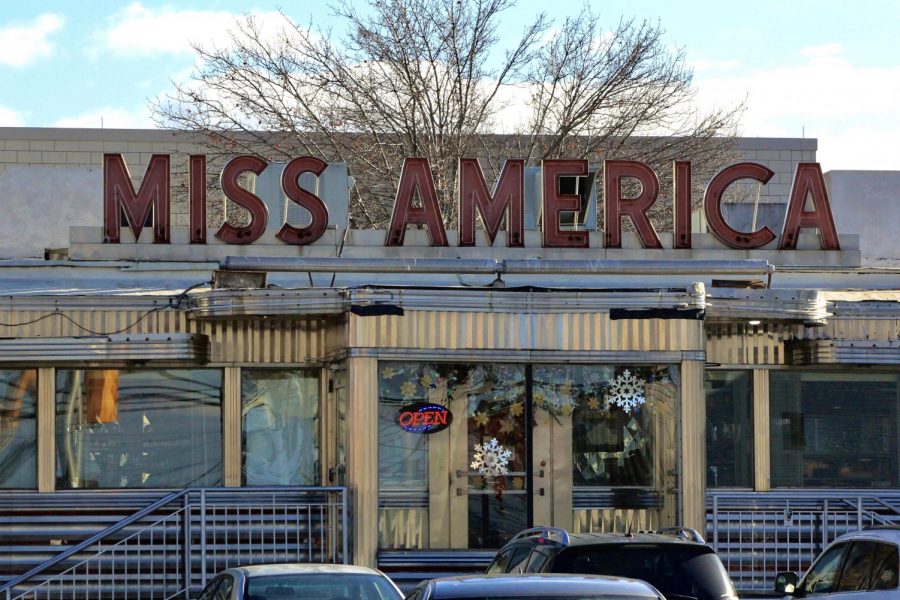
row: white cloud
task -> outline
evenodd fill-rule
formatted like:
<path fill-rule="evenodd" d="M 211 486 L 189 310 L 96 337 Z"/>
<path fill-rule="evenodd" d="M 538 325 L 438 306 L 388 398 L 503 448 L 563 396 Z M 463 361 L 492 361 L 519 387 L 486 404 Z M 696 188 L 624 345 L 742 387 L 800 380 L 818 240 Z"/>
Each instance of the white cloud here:
<path fill-rule="evenodd" d="M 696 78 L 701 102 L 708 106 L 740 102 L 746 95 L 747 105 L 741 132 L 746 136 L 777 137 L 814 137 L 819 140 L 820 150 L 818 157 L 824 169 L 849 169 L 872 168 L 900 170 L 900 153 L 894 151 L 888 140 L 900 139 L 900 119 L 895 105 L 900 95 L 900 65 L 885 67 L 870 67 L 856 64 L 844 57 L 842 48 L 836 43 L 802 49 L 795 58 L 777 67 L 739 71 L 726 75 L 719 74 Z"/>
<path fill-rule="evenodd" d="M 51 56 L 54 51 L 54 46 L 49 39 L 50 35 L 61 28 L 65 21 L 60 15 L 48 13 L 36 17 L 30 24 L 22 25 L 10 25 L 0 28 L 0 64 L 19 68 L 24 67 L 40 59 Z"/>
<path fill-rule="evenodd" d="M 150 55 L 192 53 L 191 44 L 211 45 L 227 39 L 227 32 L 233 28 L 238 14 L 224 11 L 179 10 L 173 6 L 147 7 L 139 2 L 134 2 L 107 19 L 108 27 L 95 35 L 100 47 L 99 51 L 113 52 L 124 55 Z M 269 25 L 280 27 L 283 23 L 283 17 L 277 12 L 254 13 L 254 18 L 265 27 Z M 91 51 L 98 52 L 98 48 Z"/>
<path fill-rule="evenodd" d="M 149 111 L 144 107 L 131 111 L 121 108 L 105 107 L 77 115 L 60 118 L 50 126 L 54 127 L 75 128 L 112 128 L 137 129 L 154 128 L 155 126 L 150 117 Z"/>
<path fill-rule="evenodd" d="M 23 115 L 15 110 L 0 106 L 0 127 L 20 127 L 25 125 L 25 119 Z"/>

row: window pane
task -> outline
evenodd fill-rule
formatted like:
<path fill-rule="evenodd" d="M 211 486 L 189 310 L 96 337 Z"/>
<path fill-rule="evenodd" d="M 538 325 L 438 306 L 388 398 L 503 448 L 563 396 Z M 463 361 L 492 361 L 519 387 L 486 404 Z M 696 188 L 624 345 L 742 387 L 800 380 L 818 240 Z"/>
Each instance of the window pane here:
<path fill-rule="evenodd" d="M 654 468 L 655 446 L 665 434 L 663 430 L 675 423 L 678 393 L 669 367 L 641 366 L 560 365 L 556 366 L 534 366 L 534 411 L 547 411 L 555 418 L 572 417 L 573 482 L 575 486 L 652 486 L 654 482 Z"/>
<path fill-rule="evenodd" d="M 169 488 L 218 486 L 222 483 L 221 421 L 222 372 L 214 369 L 173 370 L 58 370 L 56 399 L 57 429 L 57 488 Z"/>
<path fill-rule="evenodd" d="M 841 573 L 840 580 L 837 587 L 837 591 L 861 591 L 867 589 L 877 549 L 875 542 L 854 542 L 851 547 Z"/>
<path fill-rule="evenodd" d="M 243 369 L 242 377 L 242 484 L 247 485 L 318 485 L 319 443 L 318 437 L 319 403 L 319 383 L 317 370 Z"/>
<path fill-rule="evenodd" d="M 0 488 L 36 488 L 36 370 L 0 370 Z"/>
<path fill-rule="evenodd" d="M 879 543 L 876 554 L 875 567 L 869 589 L 882 590 L 892 590 L 898 588 L 898 570 L 900 570 L 900 558 L 898 558 L 898 548 L 896 545 L 887 543 Z"/>
<path fill-rule="evenodd" d="M 801 586 L 801 590 L 810 593 L 824 593 L 833 591 L 835 586 L 842 555 L 846 548 L 846 544 L 840 544 L 831 548 L 823 554 L 810 570 Z"/>
<path fill-rule="evenodd" d="M 773 372 L 770 377 L 770 417 L 772 482 L 774 486 L 791 487 L 898 487 L 898 376 L 894 374 L 864 373 Z"/>
<path fill-rule="evenodd" d="M 707 479 L 707 487 L 753 487 L 753 444 L 752 373 L 748 371 L 713 371 L 706 373 L 705 387 L 706 401 Z"/>

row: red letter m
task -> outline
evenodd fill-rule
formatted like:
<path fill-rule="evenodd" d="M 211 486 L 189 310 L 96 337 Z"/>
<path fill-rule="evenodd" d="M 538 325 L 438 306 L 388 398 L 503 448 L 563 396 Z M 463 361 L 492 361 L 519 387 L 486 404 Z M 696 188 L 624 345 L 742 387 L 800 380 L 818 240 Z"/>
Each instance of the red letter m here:
<path fill-rule="evenodd" d="M 136 194 L 125 162 L 120 154 L 104 154 L 104 230 L 106 243 L 120 243 L 121 216 L 123 212 L 136 242 L 153 208 L 154 243 L 169 243 L 169 219 L 170 185 L 169 156 L 160 154 L 152 155 L 139 190 Z"/>

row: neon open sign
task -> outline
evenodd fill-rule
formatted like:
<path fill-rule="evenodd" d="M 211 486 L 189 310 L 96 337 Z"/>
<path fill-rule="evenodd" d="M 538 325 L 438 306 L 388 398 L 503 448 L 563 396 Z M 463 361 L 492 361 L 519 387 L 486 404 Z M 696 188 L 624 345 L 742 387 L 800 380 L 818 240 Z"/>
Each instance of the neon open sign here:
<path fill-rule="evenodd" d="M 446 406 L 425 402 L 419 402 L 402 407 L 398 412 L 397 421 L 400 427 L 406 431 L 414 433 L 430 434 L 445 430 L 452 422 L 452 413 Z"/>

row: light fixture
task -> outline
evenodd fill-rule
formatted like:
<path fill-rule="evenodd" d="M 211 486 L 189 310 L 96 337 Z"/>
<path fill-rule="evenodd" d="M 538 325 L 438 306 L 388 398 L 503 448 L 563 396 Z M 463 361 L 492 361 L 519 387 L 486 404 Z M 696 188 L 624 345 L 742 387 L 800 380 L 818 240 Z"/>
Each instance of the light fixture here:
<path fill-rule="evenodd" d="M 761 320 L 757 319 L 751 319 L 753 320 L 749 320 L 748 323 L 751 326 L 756 326 L 761 324 Z"/>
<path fill-rule="evenodd" d="M 267 272 L 249 271 L 235 271 L 217 270 L 213 272 L 212 281 L 212 287 L 215 289 L 262 289 L 267 287 Z"/>

